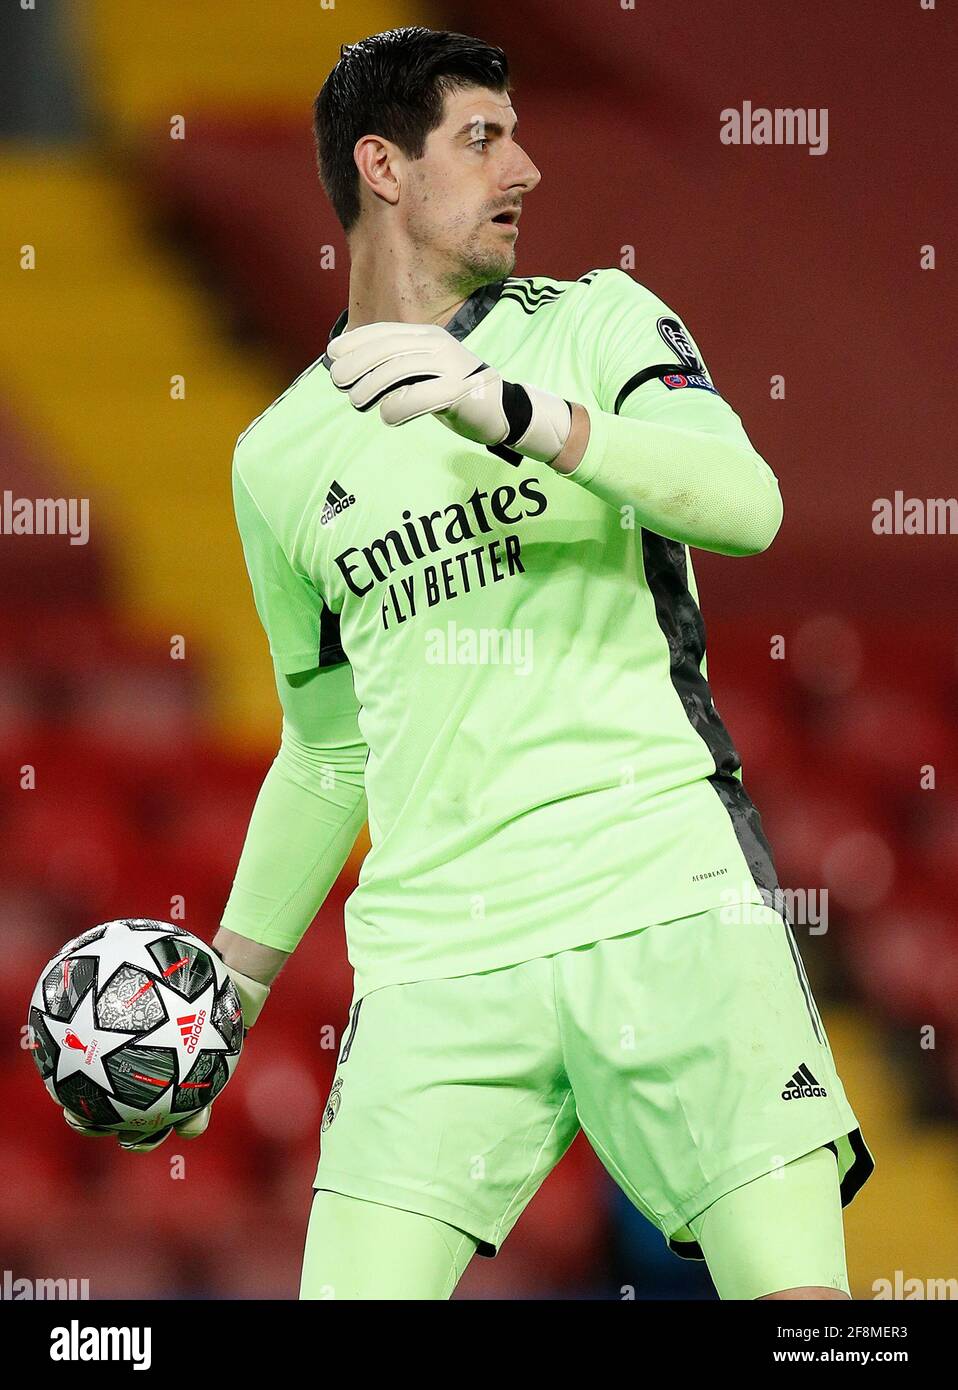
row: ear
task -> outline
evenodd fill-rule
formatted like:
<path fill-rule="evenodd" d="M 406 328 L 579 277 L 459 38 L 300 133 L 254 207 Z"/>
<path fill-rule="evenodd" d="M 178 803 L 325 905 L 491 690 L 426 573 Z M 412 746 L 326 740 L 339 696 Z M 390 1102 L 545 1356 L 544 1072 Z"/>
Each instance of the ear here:
<path fill-rule="evenodd" d="M 353 155 L 361 180 L 375 196 L 393 205 L 398 201 L 400 190 L 400 180 L 397 170 L 400 152 L 392 142 L 375 135 L 367 135 L 360 138 L 355 145 Z"/>

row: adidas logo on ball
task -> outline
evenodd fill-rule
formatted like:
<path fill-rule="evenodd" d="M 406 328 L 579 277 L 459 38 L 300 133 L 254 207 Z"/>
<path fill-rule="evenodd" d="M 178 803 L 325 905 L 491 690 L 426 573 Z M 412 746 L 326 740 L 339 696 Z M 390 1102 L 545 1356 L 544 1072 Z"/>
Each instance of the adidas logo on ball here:
<path fill-rule="evenodd" d="M 193 1014 L 180 1016 L 176 1019 L 186 1051 L 192 1055 L 196 1048 L 201 1038 L 207 1015 L 205 1008 L 197 1014 Z"/>
<path fill-rule="evenodd" d="M 347 495 L 345 491 L 339 483 L 334 480 L 329 489 L 324 507 L 320 515 L 320 523 L 325 526 L 338 514 L 356 501 L 355 496 L 351 494 Z"/>

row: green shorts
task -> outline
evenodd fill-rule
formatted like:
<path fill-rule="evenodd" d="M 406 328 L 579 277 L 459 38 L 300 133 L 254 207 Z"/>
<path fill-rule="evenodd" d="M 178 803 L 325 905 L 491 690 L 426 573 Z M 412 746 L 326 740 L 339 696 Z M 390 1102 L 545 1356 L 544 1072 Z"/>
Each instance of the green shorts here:
<path fill-rule="evenodd" d="M 773 907 L 737 903 L 488 972 L 382 987 L 353 1002 L 322 1124 L 320 1160 L 313 1186 L 438 1218 L 477 1238 L 479 1253 L 493 1256 L 538 1188 L 581 1129 L 613 1179 L 681 1256 L 703 1258 L 687 1224 L 724 1194 L 825 1144 L 837 1154 L 843 1206 L 848 1204 L 875 1166 L 844 1092 L 790 927 Z"/>

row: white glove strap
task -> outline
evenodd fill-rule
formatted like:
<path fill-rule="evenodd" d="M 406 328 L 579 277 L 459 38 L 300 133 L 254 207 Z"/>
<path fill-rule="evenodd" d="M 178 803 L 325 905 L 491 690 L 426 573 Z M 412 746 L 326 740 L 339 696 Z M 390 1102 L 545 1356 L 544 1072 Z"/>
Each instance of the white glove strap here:
<path fill-rule="evenodd" d="M 569 404 L 559 396 L 531 385 L 503 382 L 503 403 L 506 415 L 510 422 L 510 436 L 518 428 L 522 428 L 525 414 L 531 409 L 531 419 L 517 438 L 508 437 L 502 442 L 508 447 L 539 462 L 551 463 L 561 451 L 570 433 L 572 416 Z M 522 395 L 528 399 L 529 407 L 525 406 Z"/>

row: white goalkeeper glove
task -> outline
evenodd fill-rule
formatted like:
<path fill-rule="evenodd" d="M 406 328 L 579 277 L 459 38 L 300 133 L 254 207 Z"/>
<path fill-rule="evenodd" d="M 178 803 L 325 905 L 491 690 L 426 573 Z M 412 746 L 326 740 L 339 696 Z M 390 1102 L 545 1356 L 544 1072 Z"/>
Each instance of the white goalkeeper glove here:
<path fill-rule="evenodd" d="M 430 412 L 460 436 L 496 450 L 504 447 L 543 463 L 551 463 L 563 448 L 571 428 L 571 405 L 564 399 L 537 387 L 504 380 L 498 370 L 481 360 L 441 326 L 406 323 L 378 322 L 341 333 L 327 345 L 333 383 L 347 394 L 355 409 L 366 412 L 378 404 L 384 424 L 395 427 Z"/>
<path fill-rule="evenodd" d="M 190 1139 L 198 1137 L 205 1132 L 210 1120 L 212 1103 L 175 1124 L 160 1129 L 148 1135 L 141 1135 L 135 1131 L 110 1129 L 92 1125 L 81 1116 L 64 1108 L 64 1118 L 72 1129 L 85 1137 L 95 1138 L 116 1137 L 122 1149 L 136 1153 L 149 1153 L 158 1147 L 174 1130 L 180 1137 Z M 223 962 L 239 997 L 244 1023 L 244 1037 L 260 1014 L 270 991 L 268 986 L 245 975 Z"/>

